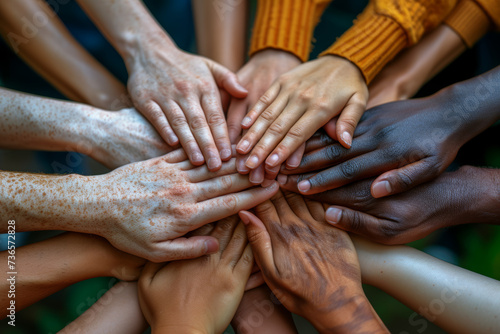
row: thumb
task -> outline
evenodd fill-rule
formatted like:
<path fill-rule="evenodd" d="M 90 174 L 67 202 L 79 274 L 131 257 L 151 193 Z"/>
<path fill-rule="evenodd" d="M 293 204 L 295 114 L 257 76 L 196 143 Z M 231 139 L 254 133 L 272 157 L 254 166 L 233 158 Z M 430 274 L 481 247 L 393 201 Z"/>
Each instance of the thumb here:
<path fill-rule="evenodd" d="M 189 238 L 183 237 L 158 243 L 155 247 L 155 254 L 149 260 L 153 262 L 160 262 L 195 258 L 210 254 L 217 252 L 219 248 L 219 244 L 216 238 L 209 236 L 194 236 Z"/>
<path fill-rule="evenodd" d="M 263 222 L 253 214 L 247 211 L 240 211 L 239 215 L 246 227 L 247 236 L 253 252 L 255 260 L 261 269 L 265 272 L 271 271 L 275 268 L 271 239 L 269 234 Z"/>
<path fill-rule="evenodd" d="M 349 100 L 339 116 L 336 125 L 336 133 L 340 143 L 346 148 L 350 148 L 351 147 L 355 129 L 358 123 L 366 109 L 366 99 L 363 99 L 360 95 L 356 93 Z"/>
<path fill-rule="evenodd" d="M 337 141 L 339 141 L 336 130 L 336 126 L 338 118 L 339 117 L 334 117 L 323 126 L 323 128 L 329 137 Z"/>
<path fill-rule="evenodd" d="M 242 98 L 246 97 L 248 93 L 247 89 L 242 86 L 239 82 L 237 76 L 232 72 L 226 68 L 219 64 L 214 62 L 209 62 L 209 67 L 216 82 L 218 86 L 222 88 L 228 92 L 231 96 L 238 98 Z"/>
<path fill-rule="evenodd" d="M 371 186 L 371 193 L 374 198 L 379 198 L 403 192 L 408 190 L 418 185 L 433 179 L 439 175 L 440 169 L 429 159 L 424 159 L 397 169 L 386 172 L 375 179 Z"/>

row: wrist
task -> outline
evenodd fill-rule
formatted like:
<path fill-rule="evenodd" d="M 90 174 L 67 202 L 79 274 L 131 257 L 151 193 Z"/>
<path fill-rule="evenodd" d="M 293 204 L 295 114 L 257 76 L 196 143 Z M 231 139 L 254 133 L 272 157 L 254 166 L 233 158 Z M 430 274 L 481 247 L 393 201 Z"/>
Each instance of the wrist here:
<path fill-rule="evenodd" d="M 278 49 L 267 48 L 263 50 L 259 51 L 251 56 L 250 60 L 265 63 L 272 62 L 281 64 L 283 63 L 292 65 L 297 66 L 303 62 L 294 54 L 290 52 Z"/>

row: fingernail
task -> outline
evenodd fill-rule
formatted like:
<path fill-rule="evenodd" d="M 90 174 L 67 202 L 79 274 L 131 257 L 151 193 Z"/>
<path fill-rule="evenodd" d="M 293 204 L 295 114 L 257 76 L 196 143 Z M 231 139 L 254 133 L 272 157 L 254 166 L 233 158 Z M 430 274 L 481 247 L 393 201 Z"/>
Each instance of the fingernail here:
<path fill-rule="evenodd" d="M 250 170 L 246 167 L 245 162 L 245 160 L 240 158 L 241 159 L 237 159 L 237 171 L 240 173 L 245 174 L 249 172 Z"/>
<path fill-rule="evenodd" d="M 278 154 L 274 153 L 267 159 L 266 164 L 272 167 L 275 167 L 279 159 L 279 158 Z"/>
<path fill-rule="evenodd" d="M 209 239 L 211 240 L 206 240 L 204 243 L 205 250 L 205 254 L 210 254 L 214 253 L 218 251 L 219 247 L 218 243 L 214 240 L 213 240 Z"/>
<path fill-rule="evenodd" d="M 274 180 L 264 179 L 264 180 L 261 184 L 262 187 L 265 188 L 269 187 L 270 186 L 274 183 Z"/>
<path fill-rule="evenodd" d="M 248 225 L 250 221 L 249 220 L 248 216 L 245 213 L 241 212 L 239 214 L 240 218 L 245 225 Z"/>
<path fill-rule="evenodd" d="M 290 169 L 292 169 L 297 168 L 300 164 L 301 161 L 297 158 L 299 157 L 292 156 L 286 163 L 286 167 Z"/>
<path fill-rule="evenodd" d="M 253 169 L 257 166 L 259 162 L 259 158 L 255 155 L 251 155 L 247 160 L 245 164 L 248 168 Z"/>
<path fill-rule="evenodd" d="M 220 167 L 220 160 L 217 158 L 209 158 L 208 162 L 207 160 L 207 165 L 209 169 L 210 170 L 215 169 L 219 167 Z"/>
<path fill-rule="evenodd" d="M 249 117 L 244 117 L 244 118 L 241 123 L 241 124 L 243 127 L 247 127 L 250 126 L 251 122 L 251 118 Z"/>
<path fill-rule="evenodd" d="M 248 152 L 247 151 L 250 145 L 250 142 L 246 140 L 243 140 L 238 146 L 238 150 L 242 153 L 244 154 Z"/>
<path fill-rule="evenodd" d="M 198 152 L 196 152 L 192 154 L 192 162 L 203 162 L 204 160 L 204 158 L 202 154 Z"/>
<path fill-rule="evenodd" d="M 232 154 L 231 150 L 229 149 L 224 149 L 220 151 L 220 155 L 221 159 L 226 160 L 230 158 L 231 158 Z"/>
<path fill-rule="evenodd" d="M 325 214 L 325 218 L 329 224 L 336 224 L 340 221 L 342 214 L 342 210 L 341 210 L 337 208 L 331 207 L 329 208 L 328 208 Z"/>
<path fill-rule="evenodd" d="M 264 180 L 264 176 L 262 175 L 254 175 L 257 173 L 254 173 L 249 176 L 249 181 L 253 184 L 261 184 Z"/>
<path fill-rule="evenodd" d="M 172 135 L 169 136 L 169 139 L 170 143 L 172 146 L 177 144 L 179 140 L 178 141 L 178 137 L 172 134 Z"/>
<path fill-rule="evenodd" d="M 344 133 L 343 131 L 342 138 L 343 140 L 350 148 L 352 144 L 352 139 L 350 134 L 346 131 Z"/>
<path fill-rule="evenodd" d="M 279 174 L 277 178 L 278 183 L 281 185 L 282 185 L 286 184 L 288 176 L 287 178 L 287 176 L 283 174 Z"/>
<path fill-rule="evenodd" d="M 311 187 L 311 183 L 307 180 L 305 180 L 298 183 L 298 187 L 299 191 L 303 192 L 307 192 Z"/>
<path fill-rule="evenodd" d="M 386 196 L 391 194 L 392 193 L 392 189 L 390 183 L 387 181 L 380 181 L 373 185 L 372 193 L 373 197 L 378 198 Z"/>

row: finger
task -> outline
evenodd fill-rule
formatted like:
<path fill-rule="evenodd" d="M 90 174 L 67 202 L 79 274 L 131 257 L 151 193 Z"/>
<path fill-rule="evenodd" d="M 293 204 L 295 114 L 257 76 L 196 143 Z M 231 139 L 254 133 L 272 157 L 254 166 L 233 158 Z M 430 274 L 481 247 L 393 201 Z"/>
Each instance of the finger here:
<path fill-rule="evenodd" d="M 264 179 L 267 180 L 275 180 L 280 171 L 282 167 L 283 166 L 279 165 L 278 166 L 270 168 L 266 166 L 265 168 L 265 172 Z"/>
<path fill-rule="evenodd" d="M 196 258 L 205 255 L 214 253 L 218 251 L 219 245 L 218 240 L 209 236 L 196 236 L 187 238 L 183 237 L 175 239 L 160 242 L 156 244 L 154 254 L 147 259 L 153 262 L 161 262 Z"/>
<path fill-rule="evenodd" d="M 242 210 L 247 210 L 252 208 L 270 198 L 280 189 L 275 181 L 273 184 L 265 188 L 259 186 L 242 192 L 229 194 L 211 199 L 205 201 L 197 204 L 197 209 L 192 222 L 195 228 L 209 222 L 216 221 L 237 213 Z"/>
<path fill-rule="evenodd" d="M 169 106 L 169 114 L 167 114 L 169 121 L 179 138 L 181 145 L 185 151 L 190 160 L 193 165 L 199 165 L 203 164 L 205 160 L 189 126 L 183 111 L 176 103 L 171 103 Z"/>
<path fill-rule="evenodd" d="M 308 174 L 288 175 L 284 174 L 280 174 L 278 175 L 277 180 L 281 188 L 284 190 L 300 193 L 299 189 L 298 188 L 298 183 L 304 180 L 306 180 L 316 174 L 313 173 L 306 173 Z"/>
<path fill-rule="evenodd" d="M 237 152 L 236 159 L 237 157 L 236 165 L 237 171 L 241 174 L 247 174 L 251 171 L 250 170 L 245 164 L 246 160 L 248 159 L 248 155 L 242 155 L 238 153 Z"/>
<path fill-rule="evenodd" d="M 246 242 L 245 247 L 243 251 L 234 268 L 234 271 L 240 274 L 246 278 L 247 278 L 247 284 L 252 272 L 254 262 L 254 258 L 251 246 L 248 242 Z M 245 235 L 246 237 L 246 232 L 245 227 L 242 223 L 244 229 Z"/>
<path fill-rule="evenodd" d="M 366 237 L 374 241 L 381 242 L 387 241 L 382 231 L 390 229 L 392 224 L 387 221 L 379 219 L 375 217 L 365 213 L 338 206 L 330 206 L 325 213 L 325 218 L 328 223 L 340 229 Z"/>
<path fill-rule="evenodd" d="M 179 140 L 167 119 L 167 115 L 169 114 L 169 108 L 161 108 L 155 101 L 150 101 L 142 105 L 137 105 L 137 109 L 142 113 L 155 128 L 163 139 L 171 146 L 176 146 L 179 142 Z"/>
<path fill-rule="evenodd" d="M 205 114 L 201 107 L 200 102 L 195 100 L 197 97 L 190 100 L 183 101 L 181 105 L 188 122 L 190 130 L 196 140 L 197 145 L 201 148 L 202 153 L 209 169 L 209 170 L 214 171 L 218 170 L 221 166 L 221 161 L 219 152 L 216 146 L 210 129 L 207 122 Z"/>
<path fill-rule="evenodd" d="M 309 210 L 309 212 L 312 217 L 315 221 L 324 222 L 325 222 L 325 204 L 322 203 L 317 201 L 312 200 L 308 198 L 304 198 L 304 200 Z"/>
<path fill-rule="evenodd" d="M 306 143 L 305 153 L 309 153 L 318 149 L 337 143 L 337 141 L 331 138 L 324 130 L 320 129 L 309 139 Z"/>
<path fill-rule="evenodd" d="M 303 156 L 299 167 L 292 170 L 282 170 L 283 174 L 300 174 L 318 170 L 333 166 L 369 152 L 373 150 L 374 148 L 373 138 L 360 137 L 355 141 L 350 149 L 347 149 L 338 143 L 331 145 L 322 148 L 308 153 Z"/>
<path fill-rule="evenodd" d="M 245 116 L 248 110 L 248 103 L 247 99 L 241 100 L 236 99 L 232 99 L 230 103 L 229 108 L 227 114 L 227 124 L 229 136 L 231 143 L 236 144 L 238 138 L 242 133 L 241 122 Z"/>
<path fill-rule="evenodd" d="M 292 152 L 299 146 L 292 148 L 288 155 L 280 160 L 277 156 L 270 154 L 280 142 L 282 139 L 290 134 L 289 130 L 294 128 L 296 123 L 305 111 L 301 105 L 286 105 L 286 97 L 278 97 L 274 103 L 267 109 L 263 113 L 248 132 L 243 138 L 243 143 L 246 141 L 250 143 L 250 147 L 253 147 L 249 159 L 246 162 L 247 167 L 252 168 L 263 162 L 267 157 L 266 165 L 273 167 L 283 162 L 288 156 Z M 294 131 L 292 135 L 296 134 Z"/>
<path fill-rule="evenodd" d="M 239 221 L 239 218 L 236 214 L 231 216 L 223 219 L 217 222 L 214 229 L 211 234 L 211 236 L 218 239 L 219 243 L 219 252 L 222 254 L 230 242 L 234 231 Z"/>
<path fill-rule="evenodd" d="M 351 98 L 346 105 L 339 116 L 336 126 L 337 137 L 339 141 L 346 149 L 351 147 L 355 129 L 358 123 L 366 109 L 366 98 L 363 98 L 360 94 L 356 93 Z"/>
<path fill-rule="evenodd" d="M 390 161 L 378 151 L 375 151 L 352 159 L 322 171 L 298 183 L 297 187 L 301 193 L 307 195 L 314 194 L 328 190 L 337 188 L 355 181 L 360 180 L 377 175 L 387 170 L 397 166 L 397 161 Z"/>
<path fill-rule="evenodd" d="M 249 129 L 254 123 L 257 119 L 275 100 L 277 98 L 280 91 L 281 87 L 279 83 L 273 83 L 269 88 L 259 99 L 255 105 L 254 105 L 243 119 L 240 126 L 244 129 Z M 242 146 L 241 151 L 246 150 Z"/>
<path fill-rule="evenodd" d="M 307 111 L 301 118 L 297 120 L 288 131 L 285 126 L 281 125 L 284 130 L 281 138 L 270 133 L 272 128 L 269 129 L 251 154 L 257 154 L 256 152 L 263 142 L 263 148 L 275 147 L 265 161 L 266 165 L 273 167 L 282 163 L 296 150 L 312 136 L 327 120 L 320 116 L 323 113 L 317 113 L 314 111 Z M 266 141 L 268 134 L 274 137 L 268 140 L 271 145 L 266 145 Z M 266 153 L 271 150 L 265 150 Z"/>
<path fill-rule="evenodd" d="M 300 164 L 302 160 L 305 151 L 306 143 L 302 143 L 297 150 L 294 151 L 286 161 L 286 168 L 290 170 L 293 169 L 297 168 Z"/>
<path fill-rule="evenodd" d="M 210 171 L 206 165 L 199 166 L 191 169 L 187 171 L 188 178 L 190 182 L 196 183 L 204 181 L 213 179 L 217 177 L 237 173 L 236 166 L 236 159 L 234 158 L 229 161 L 222 163 L 222 168 L 214 172 Z"/>
<path fill-rule="evenodd" d="M 245 287 L 245 291 L 248 291 L 258 287 L 264 284 L 265 282 L 261 271 L 260 270 L 257 272 L 252 274 L 249 278 L 247 282 Z"/>
<path fill-rule="evenodd" d="M 240 84 L 236 74 L 235 74 L 223 66 L 215 62 L 211 61 L 207 61 L 208 66 L 211 71 L 215 81 L 218 86 L 226 90 L 231 96 L 238 98 L 244 98 L 248 93 L 247 89 Z"/>
<path fill-rule="evenodd" d="M 310 221 L 314 219 L 313 218 L 309 211 L 309 207 L 307 206 L 305 201 L 303 197 L 296 193 L 287 191 L 283 191 L 284 198 L 288 204 L 288 206 L 293 212 L 297 217 Z M 278 209 L 278 215 L 280 215 L 280 211 Z"/>
<path fill-rule="evenodd" d="M 294 205 L 301 201 L 300 195 L 294 193 L 288 192 L 279 192 L 271 198 L 271 202 L 272 202 L 279 218 L 279 226 L 287 226 L 297 222 L 297 220 L 290 219 L 294 216 L 298 215 L 292 210 L 291 205 L 287 200 L 288 195 L 291 199 Z M 302 210 L 307 210 L 307 208 L 303 202 Z M 273 233 L 272 236 L 273 237 L 278 234 Z M 299 210 L 302 208 L 297 208 Z"/>
<path fill-rule="evenodd" d="M 142 268 L 141 274 L 139 280 L 139 284 L 142 285 L 148 286 L 154 278 L 157 273 L 167 264 L 163 262 L 161 263 L 147 262 L 143 269 Z"/>
<path fill-rule="evenodd" d="M 231 146 L 227 126 L 219 96 L 218 97 L 218 92 L 213 92 L 210 95 L 204 94 L 201 99 L 201 104 L 213 137 L 221 159 L 222 161 L 226 161 L 230 159 L 232 155 Z"/>
<path fill-rule="evenodd" d="M 254 169 L 250 170 L 249 177 L 250 182 L 255 185 L 260 184 L 264 181 L 265 173 L 264 166 L 262 163 L 261 165 Z"/>
<path fill-rule="evenodd" d="M 245 227 L 243 223 L 238 219 L 238 223 L 239 222 L 234 230 L 227 246 L 224 250 L 221 257 L 230 267 L 234 269 L 238 263 L 243 254 L 248 243 Z M 250 275 L 251 270 L 253 265 L 253 258 L 251 255 L 247 260 L 252 260 L 246 264 L 249 268 L 248 274 Z"/>
<path fill-rule="evenodd" d="M 336 130 L 337 127 L 336 127 L 338 119 L 338 117 L 334 117 L 323 126 L 323 128 L 328 136 L 334 140 L 337 141 L 339 141 Z"/>
<path fill-rule="evenodd" d="M 271 273 L 275 271 L 275 266 L 273 256 L 273 250 L 270 236 L 263 222 L 258 217 L 247 211 L 241 211 L 239 215 L 245 225 L 248 238 L 255 260 L 263 272 L 263 273 Z"/>
<path fill-rule="evenodd" d="M 431 159 L 427 158 L 405 166 L 404 167 L 386 172 L 378 177 L 372 184 L 371 188 L 371 192 L 374 198 L 379 198 L 403 192 L 408 190 L 418 185 L 431 180 L 437 177 L 441 171 L 439 167 Z"/>
<path fill-rule="evenodd" d="M 179 163 L 184 161 L 189 158 L 188 157 L 185 150 L 181 148 L 171 152 L 165 155 L 165 161 L 169 163 Z"/>
<path fill-rule="evenodd" d="M 192 231 L 187 234 L 188 237 L 195 236 L 207 236 L 211 234 L 215 227 L 215 223 L 210 223 L 200 227 L 195 230 Z"/>
<path fill-rule="evenodd" d="M 197 183 L 194 192 L 195 197 L 197 200 L 199 202 L 215 198 L 221 196 L 238 192 L 251 187 L 254 186 L 250 181 L 248 176 L 236 173 L 234 174 L 221 176 L 213 179 Z"/>

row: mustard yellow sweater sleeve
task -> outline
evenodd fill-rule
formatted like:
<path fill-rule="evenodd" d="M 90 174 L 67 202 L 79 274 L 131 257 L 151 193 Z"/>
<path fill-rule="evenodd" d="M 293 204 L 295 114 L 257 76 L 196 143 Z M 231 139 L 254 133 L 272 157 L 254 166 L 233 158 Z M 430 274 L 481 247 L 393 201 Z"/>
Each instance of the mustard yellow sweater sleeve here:
<path fill-rule="evenodd" d="M 294 54 L 303 61 L 307 60 L 309 56 L 314 28 L 317 24 L 323 12 L 332 0 L 259 0 L 257 6 L 257 12 L 252 35 L 250 49 L 250 55 L 264 49 L 271 48 L 283 50 Z"/>
<path fill-rule="evenodd" d="M 473 46 L 487 31 L 494 27 L 496 30 L 500 29 L 500 0 L 461 0 L 457 5 L 450 15 L 446 18 L 445 23 L 461 36 L 465 44 L 469 47 Z"/>
<path fill-rule="evenodd" d="M 340 37 L 331 47 L 324 51 L 321 55 L 337 55 L 348 59 L 359 67 L 368 83 L 373 79 L 380 70 L 404 48 L 417 43 L 425 33 L 431 30 L 441 23 L 448 15 L 456 4 L 457 0 L 372 0 L 363 13 L 358 17 L 353 26 Z"/>

